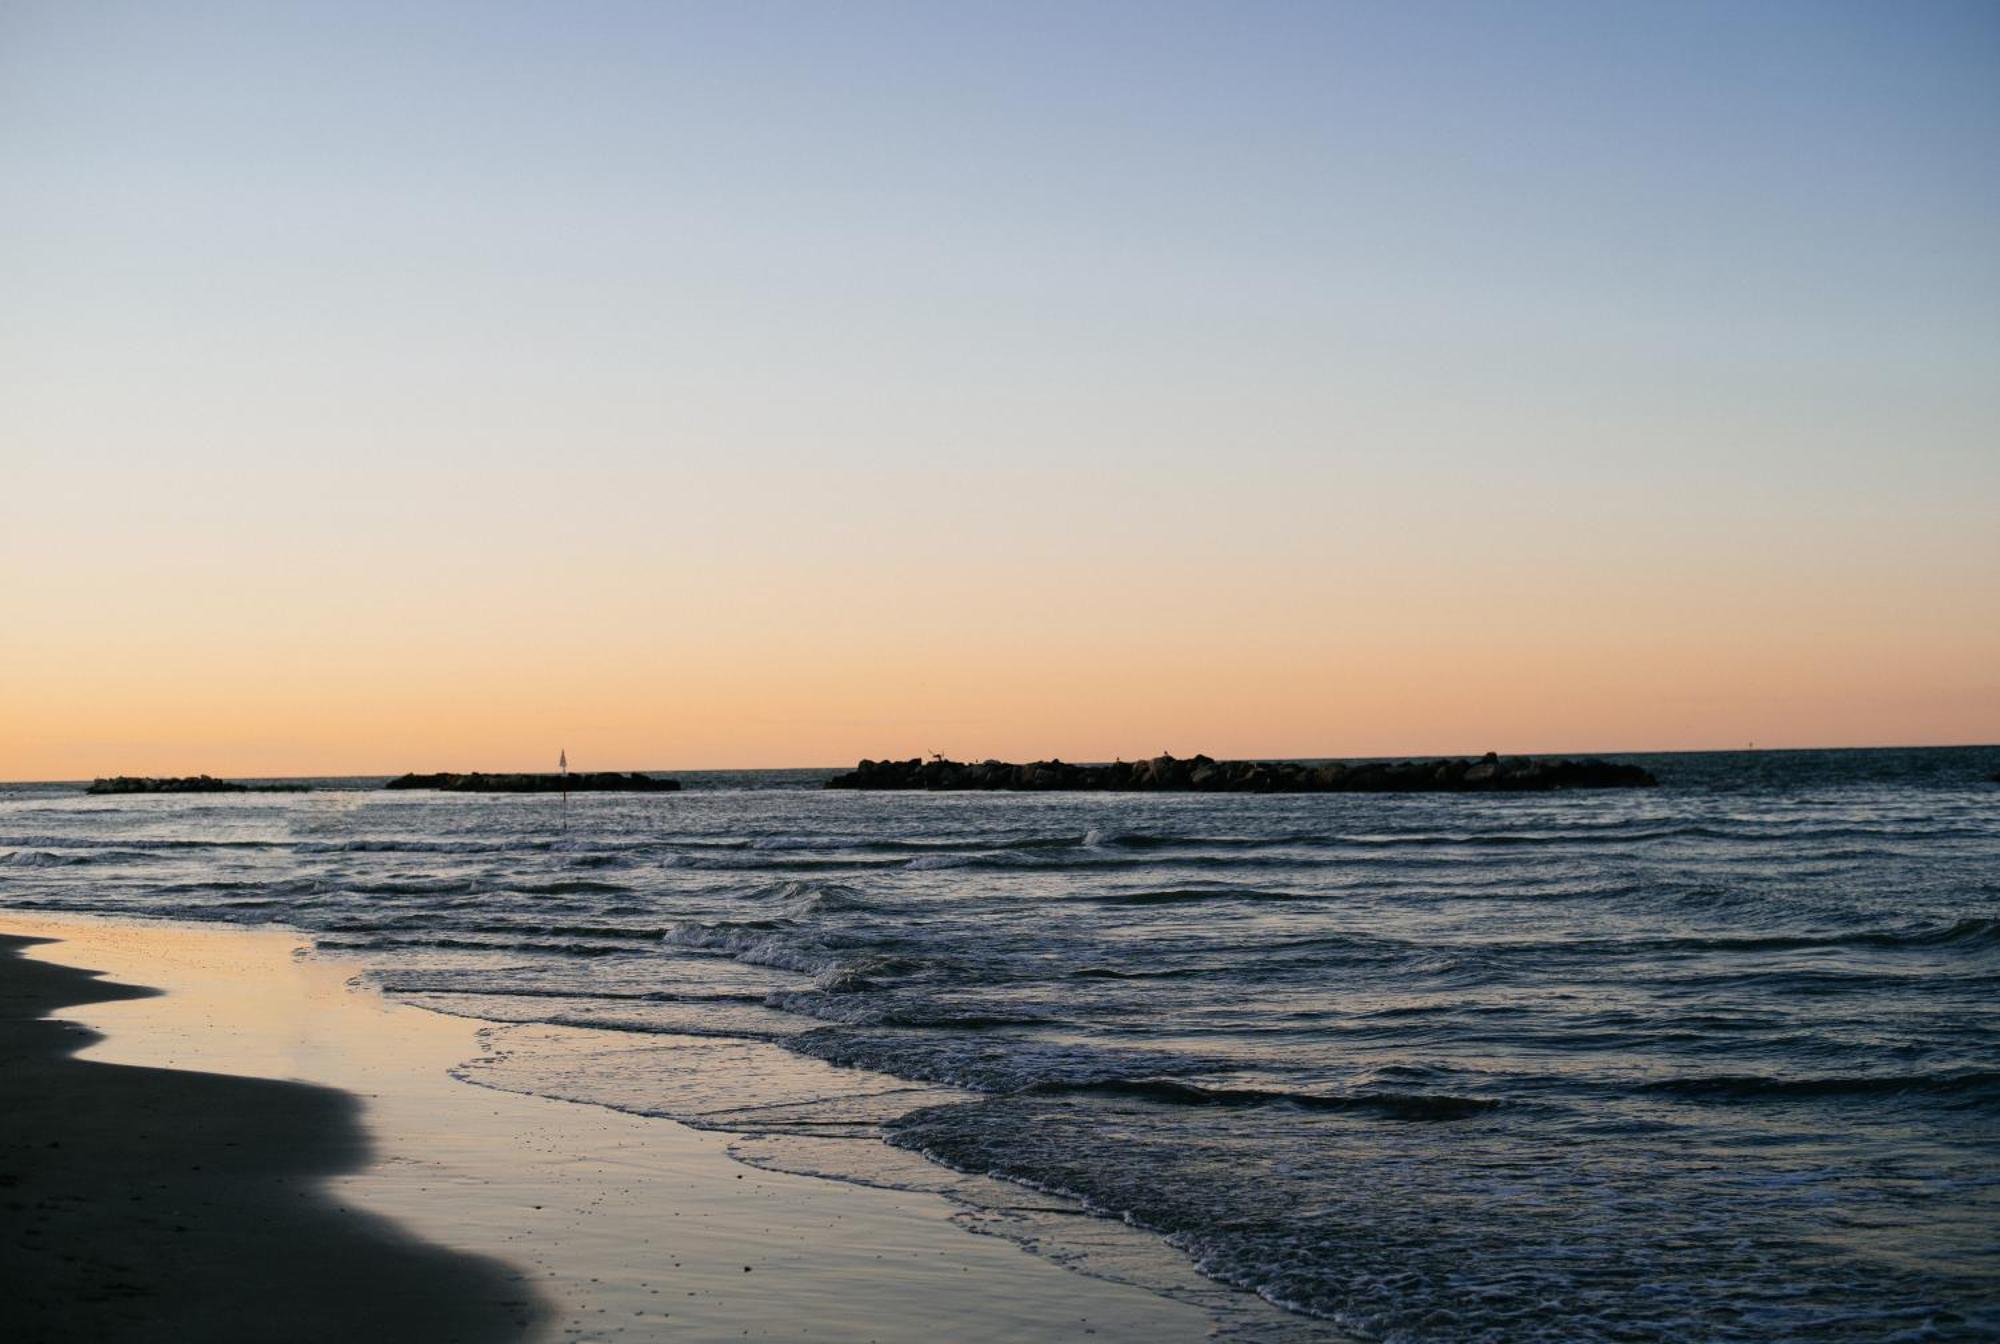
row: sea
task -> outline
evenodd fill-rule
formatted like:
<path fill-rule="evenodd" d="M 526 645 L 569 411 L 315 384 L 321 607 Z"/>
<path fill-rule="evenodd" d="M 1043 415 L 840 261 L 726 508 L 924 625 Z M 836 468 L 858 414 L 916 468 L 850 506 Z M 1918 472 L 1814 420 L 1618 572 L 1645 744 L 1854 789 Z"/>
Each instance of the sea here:
<path fill-rule="evenodd" d="M 0 907 L 290 926 L 397 999 L 490 1022 L 466 1082 L 608 1105 L 734 1133 L 743 1160 L 840 1179 L 937 1189 L 988 1211 L 986 1226 L 1087 1271 L 1146 1277 L 1103 1249 L 1105 1220 L 1209 1281 L 1258 1294 L 1301 1329 L 1392 1341 L 1902 1341 L 2000 1338 L 2000 783 L 2000 748 L 1628 754 L 1659 776 L 1658 789 L 1507 795 L 922 794 L 824 791 L 828 770 L 688 774 L 672 795 L 487 796 L 381 791 L 379 779 L 310 780 L 295 794 L 86 797 L 75 783 L 0 786 Z"/>

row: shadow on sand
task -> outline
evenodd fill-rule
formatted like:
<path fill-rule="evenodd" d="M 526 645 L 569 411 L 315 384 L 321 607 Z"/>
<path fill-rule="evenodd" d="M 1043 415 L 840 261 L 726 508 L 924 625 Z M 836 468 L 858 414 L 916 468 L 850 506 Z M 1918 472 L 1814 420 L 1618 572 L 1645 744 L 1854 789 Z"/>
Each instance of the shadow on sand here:
<path fill-rule="evenodd" d="M 520 1340 L 544 1315 L 530 1287 L 505 1265 L 416 1240 L 381 1218 L 336 1203 L 321 1178 L 360 1169 L 370 1156 L 357 1098 L 340 1091 L 297 1083 L 92 1062 L 73 1058 L 96 1034 L 45 1015 L 67 1006 L 147 996 L 157 991 L 102 981 L 91 972 L 24 959 L 20 950 L 40 940 L 0 935 L 0 1339 L 24 1341 L 358 1341 L 377 1343 Z"/>

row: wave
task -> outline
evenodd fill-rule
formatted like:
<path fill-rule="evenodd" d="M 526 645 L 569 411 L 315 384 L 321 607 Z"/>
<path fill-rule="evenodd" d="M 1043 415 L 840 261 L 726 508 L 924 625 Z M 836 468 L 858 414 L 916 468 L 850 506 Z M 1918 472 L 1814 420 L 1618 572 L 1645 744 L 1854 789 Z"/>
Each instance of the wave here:
<path fill-rule="evenodd" d="M 378 986 L 384 993 L 586 1001 L 670 1003 L 715 1003 L 760 1004 L 765 996 L 752 992 L 691 993 L 668 991 L 623 991 L 600 989 L 560 989 L 530 986 L 437 984 L 400 982 L 391 975 L 377 979 Z"/>
<path fill-rule="evenodd" d="M 625 884 L 600 880 L 580 879 L 560 879 L 546 882 L 509 881 L 500 884 L 505 890 L 533 895 L 588 894 L 607 894 L 630 893 L 635 889 Z"/>
<path fill-rule="evenodd" d="M 952 1031 L 974 1031 L 1020 1027 L 1043 1027 L 1065 1025 L 1063 1019 L 1041 1014 L 982 1011 L 953 1011 L 949 1009 L 896 1005 L 844 997 L 838 990 L 820 988 L 800 991 L 771 991 L 761 998 L 765 1007 L 840 1025 Z"/>
<path fill-rule="evenodd" d="M 394 951 L 414 948 L 499 953 L 533 953 L 582 958 L 602 957 L 629 953 L 632 949 L 596 944 L 532 941 L 500 943 L 480 941 L 470 938 L 440 935 L 436 936 L 365 938 L 317 937 L 314 944 L 320 949 L 334 951 Z"/>
<path fill-rule="evenodd" d="M 1818 934 L 1752 934 L 1604 940 L 1575 940 L 1563 942 L 1498 944 L 1497 948 L 1511 952 L 1529 950 L 1585 954 L 1647 954 L 1683 952 L 1782 951 L 1851 948 L 1894 950 L 2000 946 L 2000 917 L 1967 917 L 1946 925 L 1930 925 L 1898 930 L 1864 930 Z"/>
<path fill-rule="evenodd" d="M 1911 1095 L 1973 1098 L 2000 1101 L 2000 1071 L 1964 1070 L 1936 1073 L 1789 1078 L 1750 1074 L 1714 1075 L 1656 1080 L 1641 1085 L 1639 1091 L 1701 1100 L 1797 1100 L 1888 1097 Z"/>
<path fill-rule="evenodd" d="M 1170 1079 L 1123 1078 L 1077 1082 L 1055 1081 L 1033 1084 L 1015 1095 L 1044 1096 L 1097 1096 L 1183 1106 L 1213 1106 L 1237 1108 L 1279 1106 L 1314 1111 L 1373 1113 L 1400 1120 L 1457 1120 L 1490 1113 L 1506 1104 L 1498 1100 L 1439 1094 L 1405 1093 L 1365 1093 L 1342 1095 L 1247 1088 L 1212 1088 Z"/>
<path fill-rule="evenodd" d="M 287 841 L 134 837 L 99 837 L 56 835 L 0 836 L 0 844 L 28 848 L 149 850 L 213 849 L 282 849 L 290 846 Z"/>
<path fill-rule="evenodd" d="M 642 927 L 581 923 L 553 923 L 533 924 L 493 923 L 473 925 L 471 931 L 487 934 L 550 937 L 587 937 L 658 942 L 666 936 L 667 930 L 662 927 Z"/>
<path fill-rule="evenodd" d="M 344 890 L 362 895 L 431 895 L 464 894 L 491 884 L 483 884 L 471 878 L 449 878 L 425 877 L 421 878 L 396 878 L 374 881 L 344 881 L 339 884 Z"/>
<path fill-rule="evenodd" d="M 882 870 L 902 866 L 905 861 L 899 858 L 792 857 L 790 851 L 758 852 L 751 851 L 702 854 L 681 852 L 676 849 L 659 855 L 657 862 L 660 867 L 733 872 L 830 871 Z"/>
<path fill-rule="evenodd" d="M 459 999 L 481 999 L 458 991 L 425 990 L 408 992 L 407 1001 L 426 1010 L 489 1024 L 521 1025 L 529 1022 L 594 1031 L 620 1032 L 640 1036 L 702 1037 L 724 1042 L 755 1041 L 782 1044 L 787 1033 L 764 1022 L 751 1022 L 729 1015 L 731 1005 L 714 1004 L 700 1010 L 724 1019 L 711 1025 L 698 1017 L 670 1022 L 641 1018 L 621 1018 L 601 1013 L 559 1011 L 526 1019 L 496 1018 L 487 1003 L 462 1004 Z M 453 1078 L 479 1086 L 491 1086 L 466 1065 L 447 1070 Z M 733 1005 L 742 1012 L 758 1012 L 754 1004 Z M 498 1088 L 503 1091 L 519 1091 L 527 1089 Z M 669 1114 L 649 1111 L 644 1114 Z M 533 1093 L 553 1096 L 557 1093 Z"/>
<path fill-rule="evenodd" d="M 590 869 L 610 867 L 627 866 L 632 853 L 621 851 L 586 851 L 566 853 L 562 856 L 565 865 L 572 868 Z"/>
<path fill-rule="evenodd" d="M 1097 847 L 1117 840 L 1093 826 L 1080 835 L 1070 834 L 933 839 L 914 837 L 876 837 L 857 835 L 774 835 L 758 837 L 747 844 L 750 849 L 761 851 L 813 851 L 850 850 L 871 853 L 903 854 L 964 853 L 1013 850 L 1053 850 Z"/>
<path fill-rule="evenodd" d="M 59 867 L 90 863 L 97 860 L 98 855 L 69 854 L 43 850 L 19 850 L 0 858 L 0 863 L 10 867 L 34 868 Z"/>
<path fill-rule="evenodd" d="M 1241 966 L 1224 963 L 1189 962 L 1165 964 L 1140 968 L 1107 966 L 1099 964 L 1088 965 L 1069 971 L 1066 978 L 1090 980 L 1139 981 L 1213 977 L 1239 977 L 1243 972 Z M 1303 965 L 1309 968 L 1318 964 L 1309 960 L 1285 963 L 1285 969 L 1290 970 Z"/>
<path fill-rule="evenodd" d="M 433 929 L 438 921 L 430 915 L 414 914 L 403 917 L 382 919 L 362 918 L 333 919 L 325 927 L 328 932 L 338 934 L 375 933 L 423 933 L 483 935 L 510 938 L 598 938 L 637 942 L 660 942 L 666 937 L 669 929 L 658 927 L 581 923 L 492 922 L 460 924 L 444 929 Z"/>
<path fill-rule="evenodd" d="M 295 843 L 295 851 L 304 854 L 345 853 L 499 853 L 545 851 L 554 847 L 554 842 L 548 840 L 516 839 L 496 841 L 424 840 L 409 838 L 358 838 L 340 841 L 307 841 Z"/>
<path fill-rule="evenodd" d="M 1164 848 L 1245 849 L 1289 848 L 1514 847 L 1593 845 L 1691 838 L 1750 843 L 1808 844 L 1841 839 L 1908 841 L 1983 837 L 1986 832 L 1978 827 L 1860 824 L 1804 825 L 1791 821 L 1684 820 L 1622 818 L 1604 821 L 1574 821 L 1555 826 L 1493 830 L 1439 830 L 1432 827 L 1376 831 L 1296 831 L 1266 835 L 1123 832 L 1102 837 L 1099 843 L 1113 847 L 1151 850 Z"/>
<path fill-rule="evenodd" d="M 749 899 L 774 901 L 784 906 L 789 914 L 796 917 L 828 912 L 867 909 L 871 904 L 860 890 L 848 885 L 795 880 L 759 888 L 748 895 Z"/>
<path fill-rule="evenodd" d="M 975 853 L 953 853 L 949 854 L 929 854 L 910 859 L 905 866 L 911 871 L 927 871 L 972 866 L 983 856 Z"/>
<path fill-rule="evenodd" d="M 724 923 L 715 924 L 680 924 L 667 930 L 663 941 L 673 946 L 722 953 L 741 963 L 814 975 L 839 968 L 839 960 L 827 951 L 806 946 L 772 931 L 768 924 Z"/>
<path fill-rule="evenodd" d="M 1096 843 L 1109 847 L 1150 850 L 1166 848 L 1245 849 L 1308 847 L 1375 847 L 1396 846 L 1565 843 L 1587 840 L 1645 838 L 1680 833 L 1681 827 L 1623 819 L 1603 822 L 1580 821 L 1536 830 L 1478 831 L 1442 831 L 1429 827 L 1363 832 L 1329 830 L 1276 832 L 1267 835 L 1131 832 L 1102 833 Z"/>
<path fill-rule="evenodd" d="M 1304 893 L 1232 886 L 1188 887 L 1089 894 L 1080 899 L 1094 904 L 1142 906 L 1220 901 L 1276 901 L 1329 899 L 1332 893 Z"/>
<path fill-rule="evenodd" d="M 884 842 L 851 846 L 761 842 L 734 852 L 720 847 L 702 854 L 671 846 L 656 859 L 660 866 L 731 871 L 930 871 L 968 868 L 981 869 L 1091 872 L 1135 868 L 1276 868 L 1322 869 L 1366 864 L 1397 872 L 1423 862 L 1458 865 L 1467 861 L 1456 850 L 1591 845 L 1614 849 L 1674 837 L 1745 838 L 1696 826 L 1656 828 L 1645 832 L 1593 833 L 1580 836 L 1464 833 L 1373 836 L 1292 837 L 1274 841 L 1215 844 L 1210 838 L 1152 839 L 1134 846 L 1129 839 L 1090 832 L 1080 838 L 971 844 Z M 1893 851 L 1872 847 L 1814 851 L 1821 860 L 1873 858 Z M 1814 837 L 1770 837 L 1791 846 L 1819 844 Z"/>
<path fill-rule="evenodd" d="M 53 850 L 20 850 L 0 859 L 0 865 L 31 868 L 62 867 L 96 864 L 108 865 L 125 864 L 143 864 L 153 861 L 148 853 L 129 850 L 101 848 L 82 853 Z"/>
<path fill-rule="evenodd" d="M 260 889 L 287 886 L 287 881 L 273 882 L 248 879 L 220 879 L 166 884 L 152 888 L 154 895 L 174 895 L 221 891 Z"/>
<path fill-rule="evenodd" d="M 960 868 L 1091 871 L 1162 867 L 1212 868 L 1299 867 L 1315 863 L 1293 855 L 1271 854 L 1215 855 L 1191 854 L 1164 859 L 1156 856 L 1122 856 L 1106 848 L 1074 846 L 1070 854 L 1018 850 L 996 850 L 922 855 L 900 863 L 903 870 L 918 871 Z"/>

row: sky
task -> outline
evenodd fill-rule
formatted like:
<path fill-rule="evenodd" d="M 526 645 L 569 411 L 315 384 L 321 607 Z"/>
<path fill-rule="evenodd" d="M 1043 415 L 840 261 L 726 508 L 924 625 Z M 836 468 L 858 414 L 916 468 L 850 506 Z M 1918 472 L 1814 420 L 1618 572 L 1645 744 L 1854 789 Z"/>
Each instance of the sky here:
<path fill-rule="evenodd" d="M 843 764 L 864 756 L 1319 756 L 2000 741 L 2000 8 L 1989 3 L 842 3 L 0 3 L 0 778 L 546 768 L 708 768 Z"/>

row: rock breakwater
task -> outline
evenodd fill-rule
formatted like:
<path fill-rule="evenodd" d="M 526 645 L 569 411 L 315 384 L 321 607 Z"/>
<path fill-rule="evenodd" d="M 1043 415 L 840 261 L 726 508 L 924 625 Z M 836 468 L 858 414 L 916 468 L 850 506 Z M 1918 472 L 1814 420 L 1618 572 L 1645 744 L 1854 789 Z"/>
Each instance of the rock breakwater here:
<path fill-rule="evenodd" d="M 1021 764 L 991 760 L 970 764 L 941 758 L 859 762 L 857 769 L 827 781 L 827 789 L 912 790 L 1172 791 L 1275 793 L 1340 792 L 1543 791 L 1584 788 L 1649 787 L 1658 782 L 1644 767 L 1598 759 L 1502 757 L 1490 752 L 1482 758 L 1448 758 L 1386 762 L 1218 761 L 1201 754 L 1186 759 L 1163 755 L 1145 761 L 1082 765 L 1053 760 Z"/>
<path fill-rule="evenodd" d="M 237 793 L 251 791 L 248 785 L 214 778 L 204 774 L 190 777 L 141 777 L 121 776 L 96 778 L 84 791 L 94 795 L 172 793 Z"/>
<path fill-rule="evenodd" d="M 645 792 L 669 792 L 681 789 L 679 780 L 657 778 L 637 772 L 614 772 L 562 774 L 549 773 L 410 773 L 388 781 L 383 788 L 489 793 L 522 793 L 616 791 Z"/>

